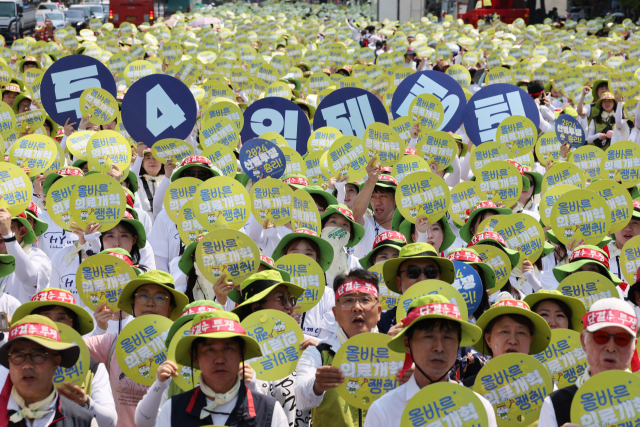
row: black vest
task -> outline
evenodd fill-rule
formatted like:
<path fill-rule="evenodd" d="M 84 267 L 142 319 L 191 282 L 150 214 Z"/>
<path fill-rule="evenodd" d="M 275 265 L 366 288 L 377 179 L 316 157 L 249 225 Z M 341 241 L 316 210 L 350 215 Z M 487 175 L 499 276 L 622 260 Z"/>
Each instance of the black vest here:
<path fill-rule="evenodd" d="M 550 398 L 553 404 L 557 425 L 561 427 L 566 423 L 570 423 L 570 414 L 571 404 L 574 397 L 578 390 L 577 385 L 572 385 L 558 390 L 550 394 Z"/>
<path fill-rule="evenodd" d="M 246 386 L 242 385 L 239 390 L 236 404 L 225 425 L 239 427 L 271 427 L 274 408 L 277 403 L 275 398 L 260 394 L 253 394 Z M 206 406 L 206 396 L 198 387 L 192 390 L 171 397 L 171 426 L 190 427 L 213 425 L 211 416 L 200 419 L 201 410 Z"/>
<path fill-rule="evenodd" d="M 90 427 L 94 415 L 85 409 L 65 398 L 59 396 L 57 404 L 56 413 L 49 427 Z M 28 424 L 23 420 L 17 423 L 9 422 L 8 427 L 24 427 Z M 16 412 L 12 410 L 7 412 L 9 417 Z"/>
<path fill-rule="evenodd" d="M 377 324 L 378 330 L 380 333 L 387 334 L 390 328 L 396 324 L 396 315 L 397 307 L 393 307 L 393 308 L 381 314 L 380 320 Z"/>

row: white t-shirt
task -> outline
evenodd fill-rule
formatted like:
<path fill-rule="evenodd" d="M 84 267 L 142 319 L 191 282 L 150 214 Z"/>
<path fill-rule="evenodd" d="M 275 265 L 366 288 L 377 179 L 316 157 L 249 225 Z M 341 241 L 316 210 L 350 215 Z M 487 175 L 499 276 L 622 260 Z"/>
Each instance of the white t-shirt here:
<path fill-rule="evenodd" d="M 32 247 L 30 253 L 26 254 L 31 264 L 32 273 L 37 274 L 36 283 L 36 287 L 28 286 L 23 284 L 18 277 L 15 271 L 10 275 L 5 288 L 5 292 L 13 296 L 21 303 L 29 302 L 34 295 L 41 290 L 47 287 L 52 269 L 52 264 L 50 260 L 42 250 Z M 10 254 L 9 245 L 13 245 L 17 246 L 18 250 L 22 250 L 16 240 L 6 245 Z M 26 267 L 20 265 L 16 259 L 16 270 Z"/>
<path fill-rule="evenodd" d="M 304 313 L 304 320 L 301 325 L 303 333 L 312 337 L 317 337 L 321 339 L 326 339 L 334 334 L 336 329 L 337 325 L 332 309 L 335 305 L 335 294 L 332 287 L 327 285 L 325 288 L 324 293 L 317 305 L 310 310 Z"/>
<path fill-rule="evenodd" d="M 154 255 L 158 257 L 166 258 L 167 263 L 180 254 L 180 239 L 176 225 L 171 220 L 164 209 L 157 216 L 153 225 L 151 232 L 147 237 L 148 242 L 153 248 Z"/>
<path fill-rule="evenodd" d="M 365 222 L 364 226 L 365 230 L 364 236 L 360 242 L 354 247 L 354 251 L 353 255 L 360 259 L 365 257 L 372 250 L 374 242 L 377 236 L 382 233 L 389 231 L 376 222 L 373 217 L 364 216 Z"/>
<path fill-rule="evenodd" d="M 70 232 L 63 229 L 54 222 L 46 211 L 39 209 L 38 212 L 38 218 L 48 224 L 48 228 L 38 239 L 32 246 L 41 249 L 51 260 L 59 250 L 71 245 L 78 239 L 78 236 Z"/>

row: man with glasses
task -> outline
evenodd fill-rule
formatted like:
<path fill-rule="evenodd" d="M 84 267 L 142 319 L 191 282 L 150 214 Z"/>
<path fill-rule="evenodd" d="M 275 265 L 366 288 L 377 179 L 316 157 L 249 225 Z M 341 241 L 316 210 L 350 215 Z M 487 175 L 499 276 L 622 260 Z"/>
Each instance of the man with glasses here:
<path fill-rule="evenodd" d="M 341 274 L 336 277 L 333 284 L 336 300 L 333 312 L 338 326 L 333 336 L 316 347 L 310 347 L 304 351 L 298 363 L 297 372 L 297 382 L 294 387 L 298 408 L 302 410 L 311 410 L 311 416 L 315 427 L 338 426 L 362 426 L 367 412 L 351 406 L 338 395 L 336 388 L 346 380 L 340 369 L 331 366 L 335 354 L 348 339 L 356 335 L 368 332 L 374 332 L 382 310 L 378 302 L 378 279 L 374 273 L 364 270 L 352 270 L 347 274 Z"/>
<path fill-rule="evenodd" d="M 9 333 L 9 340 L 0 350 L 0 365 L 9 369 L 8 376 L 0 393 L 0 425 L 9 426 L 90 427 L 98 427 L 97 422 L 92 414 L 70 400 L 61 398 L 54 386 L 53 377 L 58 367 L 71 368 L 76 364 L 80 354 L 80 350 L 77 344 L 62 342 L 56 324 L 48 318 L 38 315 L 29 315 L 14 324 Z"/>
<path fill-rule="evenodd" d="M 452 261 L 445 258 L 439 257 L 434 247 L 426 243 L 412 243 L 401 248 L 398 258 L 386 260 L 383 266 L 383 274 L 387 288 L 391 291 L 403 294 L 416 283 L 427 280 L 442 280 L 452 285 L 455 279 L 455 271 Z M 382 314 L 381 318 L 377 325 L 379 332 L 394 336 L 402 329 L 401 324 L 394 328 L 396 324 L 396 306 Z"/>
<path fill-rule="evenodd" d="M 552 427 L 575 426 L 570 421 L 570 411 L 572 401 L 580 386 L 591 377 L 600 373 L 612 370 L 628 370 L 636 347 L 637 319 L 631 306 L 618 298 L 606 298 L 595 302 L 590 309 L 583 317 L 584 331 L 580 335 L 582 348 L 586 354 L 588 366 L 583 376 L 578 378 L 574 385 L 560 389 L 545 398 L 540 414 L 539 427 Z"/>

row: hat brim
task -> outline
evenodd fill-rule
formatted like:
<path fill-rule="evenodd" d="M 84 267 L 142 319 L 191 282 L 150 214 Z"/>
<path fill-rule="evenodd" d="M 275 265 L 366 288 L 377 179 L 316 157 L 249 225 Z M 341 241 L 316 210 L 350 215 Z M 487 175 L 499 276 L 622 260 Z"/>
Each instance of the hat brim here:
<path fill-rule="evenodd" d="M 556 280 L 560 283 L 569 275 L 576 272 L 583 266 L 588 263 L 593 263 L 603 268 L 606 273 L 605 277 L 609 278 L 613 284 L 616 286 L 624 282 L 616 276 L 611 273 L 611 271 L 602 264 L 594 260 L 588 259 L 580 259 L 564 265 L 554 267 L 552 271 Z"/>
<path fill-rule="evenodd" d="M 75 365 L 80 355 L 80 349 L 78 345 L 73 343 L 57 342 L 51 341 L 43 338 L 31 336 L 21 336 L 8 340 L 0 349 L 0 364 L 9 370 L 9 363 L 8 356 L 11 345 L 18 340 L 28 340 L 40 345 L 48 349 L 58 352 L 61 357 L 61 361 L 60 365 L 64 368 L 70 368 Z"/>
<path fill-rule="evenodd" d="M 327 242 L 321 238 L 313 235 L 301 233 L 290 233 L 282 238 L 272 254 L 272 258 L 276 261 L 284 255 L 283 250 L 290 241 L 299 238 L 305 238 L 311 240 L 318 245 L 320 251 L 319 255 L 320 259 L 318 263 L 324 272 L 328 270 L 333 260 L 334 254 L 333 247 Z"/>
<path fill-rule="evenodd" d="M 491 266 L 482 262 L 470 262 L 469 265 L 476 265 L 482 271 L 483 275 L 483 281 L 486 289 L 491 289 L 495 288 L 496 282 L 495 272 Z"/>
<path fill-rule="evenodd" d="M 304 186 L 300 187 L 310 194 L 315 194 L 320 196 L 324 198 L 328 205 L 328 206 L 333 205 L 337 205 L 338 203 L 337 199 L 330 193 L 329 193 L 322 189 L 316 189 Z"/>
<path fill-rule="evenodd" d="M 118 300 L 118 308 L 131 315 L 134 315 L 132 307 L 134 294 L 137 289 L 142 286 L 148 284 L 152 284 L 160 286 L 167 290 L 173 295 L 176 305 L 170 314 L 169 319 L 174 321 L 181 317 L 183 309 L 189 302 L 188 297 L 184 294 L 169 286 L 164 283 L 150 279 L 134 279 L 127 284 L 123 290 Z"/>
<path fill-rule="evenodd" d="M 551 293 L 534 293 L 526 296 L 524 300 L 532 309 L 538 302 L 546 300 L 557 300 L 563 302 L 571 309 L 572 313 L 571 319 L 572 321 L 572 330 L 581 333 L 584 329 L 582 318 L 587 311 L 585 306 L 581 301 L 576 298 L 563 295 L 559 295 Z"/>
<path fill-rule="evenodd" d="M 36 234 L 35 233 L 27 219 L 20 217 L 13 217 L 12 220 L 16 220 L 21 223 L 21 225 L 25 227 L 27 229 L 27 233 L 23 236 L 23 241 L 28 244 L 32 244 L 36 242 L 37 238 Z"/>
<path fill-rule="evenodd" d="M 34 224 L 35 226 L 33 230 L 36 237 L 39 237 L 47 231 L 49 224 L 41 220 L 30 213 L 26 211 L 26 215 L 30 217 L 34 220 Z"/>
<path fill-rule="evenodd" d="M 440 314 L 426 314 L 417 318 L 408 326 L 404 328 L 392 339 L 387 344 L 388 348 L 399 353 L 407 353 L 404 343 L 404 338 L 408 330 L 422 320 L 429 319 L 440 319 L 453 321 L 459 323 L 461 326 L 461 337 L 459 347 L 466 347 L 474 345 L 482 339 L 482 330 L 477 326 L 464 321 Z"/>
<path fill-rule="evenodd" d="M 383 266 L 383 275 L 387 288 L 392 291 L 401 294 L 396 282 L 397 272 L 400 266 L 403 262 L 408 260 L 429 259 L 433 260 L 438 265 L 443 281 L 452 284 L 455 279 L 455 269 L 452 261 L 448 259 L 437 256 L 414 256 L 412 257 L 400 257 L 387 260 Z"/>
<path fill-rule="evenodd" d="M 439 248 L 439 252 L 444 252 L 448 249 L 454 244 L 457 237 L 451 228 L 446 215 L 438 220 L 442 225 L 443 229 L 443 240 Z M 412 242 L 411 233 L 411 227 L 412 223 L 407 220 L 403 220 L 398 229 L 398 231 L 405 236 L 406 240 L 410 243 Z"/>
<path fill-rule="evenodd" d="M 183 166 L 182 166 L 176 170 L 174 172 L 171 176 L 171 182 L 173 182 L 181 177 L 181 174 L 187 169 L 193 167 L 200 167 L 204 168 L 208 170 L 213 174 L 212 177 L 220 176 L 220 174 L 208 165 L 204 163 L 190 163 Z"/>
<path fill-rule="evenodd" d="M 214 333 L 195 335 L 186 335 L 180 338 L 176 348 L 176 362 L 184 366 L 192 366 L 197 369 L 199 365 L 193 362 L 190 353 L 190 351 L 193 341 L 199 338 L 225 339 L 237 337 L 242 339 L 245 343 L 246 352 L 244 356 L 244 360 L 260 357 L 262 356 L 262 352 L 257 341 L 246 335 L 230 332 L 219 332 Z"/>
<path fill-rule="evenodd" d="M 58 301 L 53 301 L 40 300 L 36 301 L 30 301 L 23 304 L 18 307 L 11 319 L 12 323 L 14 323 L 29 315 L 33 314 L 33 311 L 40 307 L 55 305 L 53 306 L 60 306 L 68 309 L 75 313 L 78 317 L 78 322 L 79 328 L 78 332 L 82 335 L 88 334 L 94 330 L 94 320 L 90 313 L 80 306 L 69 303 Z"/>
<path fill-rule="evenodd" d="M 547 322 L 539 315 L 529 310 L 520 307 L 512 306 L 502 306 L 491 308 L 481 315 L 475 324 L 482 330 L 482 337 L 480 341 L 472 345 L 474 349 L 484 354 L 494 356 L 491 350 L 486 344 L 484 337 L 485 330 L 487 326 L 491 321 L 500 316 L 512 314 L 517 315 L 521 315 L 531 320 L 534 325 L 535 330 L 533 339 L 530 346 L 529 355 L 537 354 L 545 350 L 549 345 L 551 338 L 551 330 Z"/>
<path fill-rule="evenodd" d="M 487 210 L 492 210 L 496 211 L 498 215 L 509 215 L 513 213 L 511 209 L 495 207 L 488 207 L 484 208 L 481 208 L 474 211 L 469 215 L 469 217 L 463 226 L 460 228 L 459 233 L 460 237 L 467 243 L 471 242 L 472 236 L 470 231 L 470 227 L 475 217 L 481 213 Z"/>
<path fill-rule="evenodd" d="M 123 218 L 122 217 L 121 221 L 129 224 L 134 227 L 137 233 L 137 239 L 136 246 L 140 249 L 145 248 L 147 239 L 145 229 L 141 222 L 135 219 Z"/>
<path fill-rule="evenodd" d="M 241 321 L 246 317 L 252 313 L 252 304 L 262 300 L 278 286 L 286 286 L 291 296 L 298 298 L 304 294 L 305 289 L 290 282 L 281 282 L 275 284 L 252 296 L 235 307 L 231 312 L 237 315 Z"/>
<path fill-rule="evenodd" d="M 0 255 L 0 277 L 4 277 L 7 276 L 15 271 L 15 256 L 8 254 Z"/>
<path fill-rule="evenodd" d="M 532 171 L 525 171 L 525 174 L 529 174 L 534 180 L 534 185 L 535 189 L 534 190 L 534 194 L 540 194 L 541 192 L 543 177 L 540 173 Z"/>
<path fill-rule="evenodd" d="M 260 265 L 264 266 L 268 269 L 273 270 L 279 272 L 284 282 L 291 282 L 291 278 L 289 273 L 285 270 L 277 268 L 271 265 L 266 262 L 261 260 Z M 242 296 L 240 292 L 237 287 L 234 287 L 227 296 L 235 303 L 238 304 L 242 302 Z"/>
<path fill-rule="evenodd" d="M 388 244 L 384 244 L 376 247 L 369 252 L 366 256 L 362 258 L 358 261 L 362 267 L 364 269 L 368 269 L 374 265 L 373 263 L 370 264 L 371 259 L 375 253 L 383 248 L 391 248 L 395 249 L 399 251 L 401 250 L 401 247 L 390 243 Z"/>
<path fill-rule="evenodd" d="M 364 236 L 365 230 L 363 226 L 354 221 L 353 221 L 341 212 L 337 210 L 334 206 L 330 205 L 327 209 L 321 216 L 321 223 L 326 218 L 333 214 L 338 214 L 348 220 L 352 227 L 353 235 L 351 239 L 345 247 L 353 247 L 357 245 L 361 240 Z"/>

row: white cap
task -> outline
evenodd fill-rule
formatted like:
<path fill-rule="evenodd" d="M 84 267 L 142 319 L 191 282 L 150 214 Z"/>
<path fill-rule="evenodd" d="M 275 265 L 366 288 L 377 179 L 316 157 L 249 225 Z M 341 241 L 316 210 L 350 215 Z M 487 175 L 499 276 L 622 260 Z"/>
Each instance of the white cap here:
<path fill-rule="evenodd" d="M 597 301 L 592 305 L 590 309 L 583 317 L 583 323 L 586 331 L 590 332 L 594 332 L 603 328 L 610 327 L 620 327 L 626 330 L 635 337 L 637 333 L 637 328 L 638 320 L 632 307 L 628 304 L 618 298 L 606 298 Z"/>

